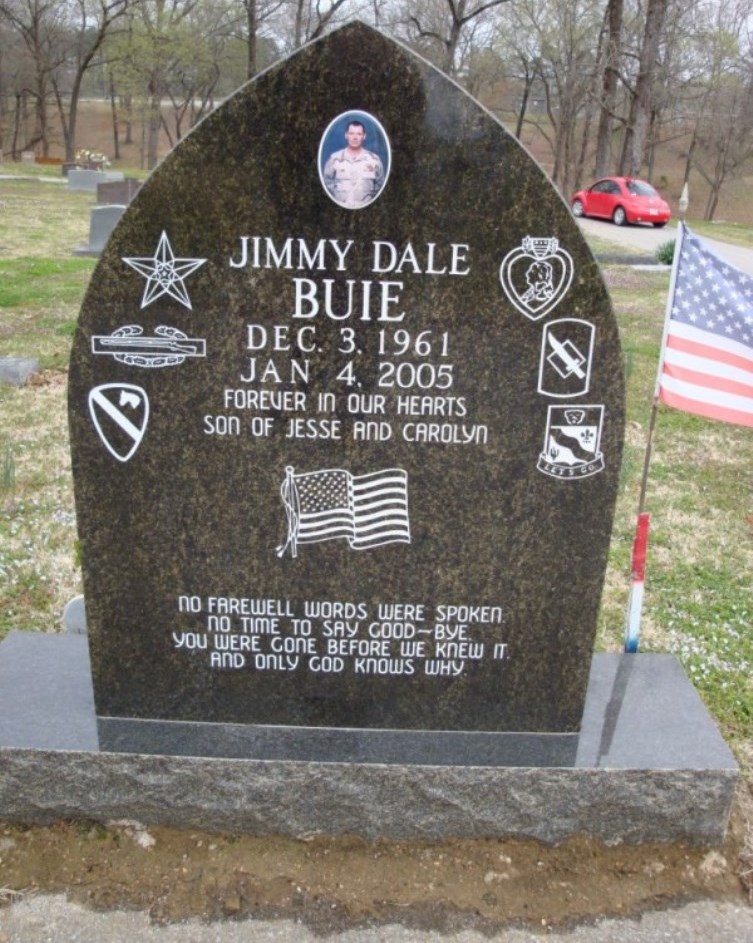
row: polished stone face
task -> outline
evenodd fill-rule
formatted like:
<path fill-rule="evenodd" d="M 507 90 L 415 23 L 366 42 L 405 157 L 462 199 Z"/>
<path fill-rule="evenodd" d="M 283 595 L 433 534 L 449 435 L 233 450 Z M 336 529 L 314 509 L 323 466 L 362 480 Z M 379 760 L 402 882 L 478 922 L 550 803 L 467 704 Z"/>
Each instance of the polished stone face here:
<path fill-rule="evenodd" d="M 580 723 L 617 489 L 623 431 L 622 361 L 616 324 L 599 270 L 565 204 L 532 159 L 486 111 L 431 66 L 364 25 L 337 31 L 250 82 L 183 141 L 143 186 L 101 256 L 82 309 L 70 368 L 70 424 L 96 705 L 99 716 L 252 724 L 444 730 L 574 732 Z"/>

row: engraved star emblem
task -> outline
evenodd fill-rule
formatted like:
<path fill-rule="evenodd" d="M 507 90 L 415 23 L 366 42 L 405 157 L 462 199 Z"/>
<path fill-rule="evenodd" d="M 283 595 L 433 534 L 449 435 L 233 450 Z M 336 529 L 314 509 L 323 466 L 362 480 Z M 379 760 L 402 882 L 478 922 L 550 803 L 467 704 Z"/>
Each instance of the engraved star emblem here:
<path fill-rule="evenodd" d="M 191 274 L 207 261 L 206 259 L 188 258 L 177 258 L 174 254 L 166 233 L 164 230 L 160 237 L 157 248 L 153 257 L 125 257 L 121 260 L 147 279 L 141 303 L 142 309 L 163 295 L 168 295 L 188 308 L 193 309 L 184 281 Z"/>

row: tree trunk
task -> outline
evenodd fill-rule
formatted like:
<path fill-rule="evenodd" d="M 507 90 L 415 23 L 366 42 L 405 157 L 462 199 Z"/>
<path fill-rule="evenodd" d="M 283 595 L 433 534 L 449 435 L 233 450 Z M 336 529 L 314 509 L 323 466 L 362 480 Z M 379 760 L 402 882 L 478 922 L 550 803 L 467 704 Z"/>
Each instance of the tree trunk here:
<path fill-rule="evenodd" d="M 525 74 L 523 91 L 523 95 L 518 114 L 515 132 L 516 139 L 520 140 L 527 110 L 527 106 L 535 75 L 535 70 L 531 70 L 527 61 L 522 62 Z"/>
<path fill-rule="evenodd" d="M 713 221 L 717 207 L 721 186 L 721 182 L 715 181 L 710 191 L 704 214 L 704 221 Z"/>
<path fill-rule="evenodd" d="M 576 163 L 572 186 L 573 191 L 581 189 L 586 163 L 588 148 L 591 138 L 591 129 L 594 109 L 592 102 L 587 105 L 586 117 L 582 133 L 580 151 L 578 159 Z"/>
<path fill-rule="evenodd" d="M 37 73 L 36 90 L 36 132 L 35 136 L 41 141 L 42 147 L 42 153 L 44 157 L 49 157 L 48 123 L 47 100 L 47 86 L 45 73 L 39 69 Z"/>
<path fill-rule="evenodd" d="M 66 117 L 64 105 L 58 84 L 53 80 L 53 88 L 61 126 L 63 134 L 65 153 L 65 159 L 70 162 L 74 159 L 70 145 L 70 124 L 68 118 Z"/>
<path fill-rule="evenodd" d="M 0 85 L 0 164 L 3 160 L 5 144 L 5 134 L 7 115 L 7 106 L 4 88 Z M 0 50 L 0 84 L 4 75 L 3 69 L 2 51 Z"/>
<path fill-rule="evenodd" d="M 460 36 L 462 25 L 459 15 L 462 14 L 462 8 L 463 2 L 461 1 L 457 16 L 453 8 L 452 23 L 448 39 L 446 43 L 446 50 L 444 60 L 444 68 L 447 74 L 454 77 L 456 73 L 455 57 Z M 450 4 L 451 8 L 454 5 Z"/>
<path fill-rule="evenodd" d="M 627 126 L 620 169 L 623 175 L 634 176 L 639 174 L 642 165 L 650 118 L 652 90 L 655 75 L 659 44 L 666 16 L 668 0 L 649 0 L 646 16 L 646 21 L 639 62 L 639 69 Z"/>
<path fill-rule="evenodd" d="M 150 96 L 148 108 L 147 130 L 146 153 L 147 170 L 152 170 L 157 165 L 158 159 L 158 147 L 159 135 L 161 124 L 161 102 L 160 95 L 154 90 Z"/>
<path fill-rule="evenodd" d="M 21 118 L 23 106 L 22 101 L 22 93 L 16 93 L 15 98 L 14 125 L 11 152 L 11 157 L 13 161 L 18 161 L 18 142 L 21 125 Z"/>
<path fill-rule="evenodd" d="M 133 102 L 131 94 L 128 94 L 120 100 L 125 117 L 125 134 L 123 142 L 126 145 L 133 145 Z"/>
<path fill-rule="evenodd" d="M 294 30 L 294 40 L 295 48 L 299 48 L 303 42 L 303 8 L 304 0 L 297 0 L 296 7 Z"/>
<path fill-rule="evenodd" d="M 730 129 L 729 133 L 724 137 L 721 148 L 718 154 L 714 170 L 714 176 L 713 181 L 710 181 L 711 187 L 704 215 L 704 220 L 709 221 L 713 220 L 717 207 L 721 189 L 727 175 L 728 159 L 731 144 L 732 130 Z"/>
<path fill-rule="evenodd" d="M 75 159 L 78 104 L 80 96 L 81 85 L 83 74 L 83 70 L 79 70 L 75 76 L 73 85 L 70 94 L 68 114 L 68 128 L 65 137 L 65 141 L 66 161 L 72 161 Z"/>
<path fill-rule="evenodd" d="M 616 106 L 618 79 L 618 72 L 621 50 L 621 36 L 624 0 L 609 0 L 606 13 L 607 29 L 607 37 L 605 49 L 605 61 L 602 82 L 599 125 L 598 124 L 595 163 L 595 177 L 602 177 L 610 173 L 612 156 L 611 144 L 613 116 Z"/>
<path fill-rule="evenodd" d="M 109 93 L 111 109 L 113 140 L 114 149 L 113 150 L 113 160 L 119 160 L 121 156 L 120 151 L 118 115 L 116 92 L 112 73 L 109 74 Z"/>
<path fill-rule="evenodd" d="M 648 174 L 647 178 L 649 182 L 653 181 L 655 163 L 657 130 L 658 122 L 658 114 L 656 109 L 652 109 L 649 125 L 648 158 Z"/>
<path fill-rule="evenodd" d="M 141 111 L 140 132 L 140 165 L 141 169 L 144 169 L 146 165 L 146 116 L 144 110 Z"/>
<path fill-rule="evenodd" d="M 693 133 L 687 155 L 683 179 L 683 185 L 688 183 L 693 163 L 693 157 L 697 142 L 698 129 L 697 118 Z"/>
<path fill-rule="evenodd" d="M 258 71 L 257 42 L 258 23 L 257 4 L 257 0 L 245 0 L 247 16 L 247 42 L 248 46 L 247 59 L 247 76 L 249 79 L 254 77 Z"/>

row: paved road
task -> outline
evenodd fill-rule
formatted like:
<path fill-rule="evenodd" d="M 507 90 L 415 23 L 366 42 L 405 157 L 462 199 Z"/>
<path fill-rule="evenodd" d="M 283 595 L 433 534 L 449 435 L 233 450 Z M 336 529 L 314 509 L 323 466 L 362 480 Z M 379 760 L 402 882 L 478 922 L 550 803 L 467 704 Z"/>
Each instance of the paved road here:
<path fill-rule="evenodd" d="M 591 219 L 580 219 L 579 224 L 586 235 L 593 235 L 629 248 L 645 249 L 647 255 L 652 255 L 659 245 L 677 237 L 677 227 L 671 224 L 661 229 L 643 225 L 618 227 L 611 222 Z M 704 242 L 718 255 L 748 274 L 753 275 L 753 250 L 729 244 L 702 236 Z"/>
<path fill-rule="evenodd" d="M 151 925 L 147 914 L 131 912 L 96 913 L 67 902 L 63 896 L 31 896 L 21 902 L 0 910 L 0 943 L 546 943 L 710 943 L 751 943 L 753 939 L 753 908 L 718 902 L 694 903 L 678 909 L 651 913 L 636 919 L 608 920 L 566 931 L 554 932 L 543 926 L 540 932 L 514 929 L 491 935 L 469 930 L 444 934 L 392 925 L 320 935 L 293 921 L 222 921 L 205 923 L 194 921 L 162 927 Z"/>

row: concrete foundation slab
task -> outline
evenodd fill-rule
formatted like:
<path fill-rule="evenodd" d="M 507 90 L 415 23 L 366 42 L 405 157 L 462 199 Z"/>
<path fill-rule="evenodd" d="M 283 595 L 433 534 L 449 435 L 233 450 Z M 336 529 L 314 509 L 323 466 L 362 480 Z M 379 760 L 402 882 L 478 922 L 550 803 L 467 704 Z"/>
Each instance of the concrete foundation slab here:
<path fill-rule="evenodd" d="M 148 824 L 298 836 L 353 833 L 369 838 L 521 837 L 556 842 L 582 832 L 609 842 L 685 841 L 712 846 L 722 841 L 738 775 L 737 764 L 674 656 L 598 654 L 593 661 L 583 723 L 574 765 L 536 767 L 462 764 L 387 763 L 365 750 L 358 762 L 222 757 L 104 752 L 99 747 L 85 636 L 14 632 L 0 646 L 0 818 L 36 824 L 71 816 L 103 821 L 130 817 Z"/>

